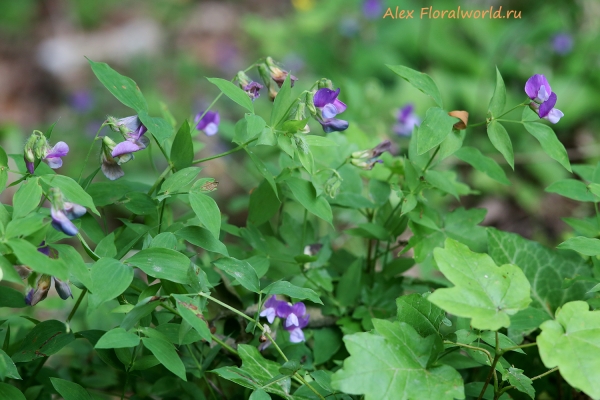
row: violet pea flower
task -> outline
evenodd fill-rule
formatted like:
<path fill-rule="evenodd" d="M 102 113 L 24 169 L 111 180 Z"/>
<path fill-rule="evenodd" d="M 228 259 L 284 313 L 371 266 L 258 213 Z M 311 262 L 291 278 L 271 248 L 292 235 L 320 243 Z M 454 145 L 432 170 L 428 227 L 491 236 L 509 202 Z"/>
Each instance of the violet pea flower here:
<path fill-rule="evenodd" d="M 61 141 L 56 143 L 54 147 L 51 148 L 44 158 L 44 159 L 52 169 L 56 169 L 62 167 L 62 157 L 66 156 L 69 151 L 69 146 L 64 142 Z"/>
<path fill-rule="evenodd" d="M 290 334 L 290 342 L 295 343 L 299 343 L 305 341 L 305 338 L 302 329 L 307 326 L 310 318 L 310 315 L 306 313 L 306 308 L 303 302 L 299 302 L 292 305 L 288 303 L 282 302 L 277 306 L 277 316 L 285 319 L 284 327 Z"/>
<path fill-rule="evenodd" d="M 321 88 L 314 94 L 314 106 L 319 110 L 316 117 L 319 123 L 322 125 L 324 132 L 329 133 L 335 131 L 343 131 L 347 129 L 349 125 L 347 121 L 334 118 L 339 114 L 345 111 L 347 107 L 346 104 L 339 100 L 338 98 L 340 91 L 339 87 L 336 91 L 326 88 Z"/>
<path fill-rule="evenodd" d="M 554 124 L 556 124 L 564 115 L 562 112 L 554 107 L 557 101 L 557 95 L 553 93 L 549 84 L 544 75 L 539 74 L 535 74 L 527 80 L 525 87 L 525 91 L 531 100 L 533 100 L 530 104 L 530 108 L 537 113 L 539 117 L 547 120 Z"/>
<path fill-rule="evenodd" d="M 363 3 L 363 15 L 368 19 L 376 19 L 382 15 L 383 5 L 381 0 L 365 0 Z"/>
<path fill-rule="evenodd" d="M 264 309 L 259 315 L 262 317 L 266 317 L 269 323 L 272 324 L 277 314 L 277 308 L 280 302 L 282 301 L 277 300 L 275 295 L 272 295 L 264 304 Z"/>
<path fill-rule="evenodd" d="M 64 202 L 64 209 L 59 209 L 52 205 L 51 209 L 52 225 L 55 229 L 60 231 L 69 236 L 75 236 L 78 232 L 78 228 L 70 221 L 80 217 L 86 213 L 85 207 L 74 203 Z"/>
<path fill-rule="evenodd" d="M 118 125 L 126 140 L 116 145 L 111 153 L 112 157 L 119 157 L 123 158 L 125 156 L 132 155 L 132 153 L 145 149 L 149 143 L 149 139 L 143 135 L 147 132 L 147 129 L 141 122 L 137 116 L 120 119 Z M 126 129 L 121 129 L 122 125 Z"/>
<path fill-rule="evenodd" d="M 218 127 L 220 122 L 220 116 L 218 111 L 209 111 L 202 117 L 203 112 L 197 114 L 195 118 L 196 128 L 197 129 L 204 132 L 207 136 L 211 136 L 215 135 L 218 131 Z"/>
<path fill-rule="evenodd" d="M 412 133 L 415 127 L 420 125 L 421 121 L 414 111 L 414 104 L 408 104 L 403 107 L 399 109 L 397 116 L 397 121 L 393 128 L 395 133 L 401 136 L 410 136 Z"/>
<path fill-rule="evenodd" d="M 552 46 L 555 52 L 560 55 L 565 55 L 569 53 L 572 49 L 573 45 L 573 38 L 569 34 L 565 33 L 559 33 L 554 35 L 552 39 Z"/>

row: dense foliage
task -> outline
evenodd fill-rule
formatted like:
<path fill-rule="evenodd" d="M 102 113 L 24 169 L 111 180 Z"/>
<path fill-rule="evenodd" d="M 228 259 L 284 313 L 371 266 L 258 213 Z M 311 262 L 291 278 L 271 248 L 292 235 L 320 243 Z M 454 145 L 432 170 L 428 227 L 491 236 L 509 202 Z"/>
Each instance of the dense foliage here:
<path fill-rule="evenodd" d="M 409 105 L 400 111 L 394 128 L 399 135 L 410 136 L 408 148 L 374 138 L 345 120 L 344 92 L 324 77 L 302 92 L 293 83 L 298 79 L 267 56 L 229 80 L 209 78 L 221 94 L 193 120 L 176 122 L 165 106 L 161 117 L 151 115 L 145 98 L 137 84 L 103 63 L 88 61 L 95 75 L 114 97 L 132 110 L 130 116 L 108 117 L 90 143 L 82 172 L 72 178 L 57 172 L 69 150 L 68 140 L 56 126 L 32 133 L 20 154 L 0 153 L 0 188 L 18 186 L 11 204 L 0 205 L 1 307 L 24 310 L 43 301 L 55 289 L 71 310 L 65 320 L 30 318 L 23 312 L 25 322 L 2 321 L 4 340 L 0 354 L 0 399 L 49 399 L 56 392 L 67 400 L 93 398 L 153 398 L 350 399 L 493 399 L 577 396 L 576 390 L 600 399 L 600 315 L 595 294 L 600 288 L 599 216 L 567 220 L 577 233 L 554 250 L 505 231 L 480 226 L 486 210 L 460 207 L 448 211 L 439 200 L 443 196 L 459 199 L 474 192 L 456 172 L 467 165 L 501 186 L 512 183 L 496 159 L 467 144 L 467 135 L 485 136 L 513 169 L 515 162 L 509 127 L 520 124 L 554 161 L 580 178 L 557 180 L 545 190 L 597 207 L 600 196 L 600 165 L 571 165 L 566 151 L 550 126 L 561 122 L 560 102 L 547 79 L 533 71 L 523 86 L 522 103 L 507 104 L 506 87 L 498 69 L 485 115 L 452 109 L 430 76 L 398 64 L 388 68 L 435 102 L 420 122 Z M 239 151 L 258 183 L 250 193 L 245 224 L 234 225 L 212 197 L 219 183 L 202 172 L 201 166 Z M 223 95 L 231 100 L 231 114 L 239 116 L 231 137 L 236 147 L 203 159 L 194 159 L 194 142 L 219 133 L 220 114 L 212 108 Z M 164 171 L 149 185 L 127 179 L 126 169 L 154 147 L 164 158 Z M 105 329 L 81 329 L 73 323 L 76 313 L 106 315 Z M 255 113 L 254 100 L 260 95 L 274 99 L 269 115 Z M 72 361 L 56 371 L 46 366 L 61 356 Z M 22 177 L 8 183 L 9 171 Z M 261 83 L 253 81 L 247 74 L 261 76 Z M 565 383 L 552 384 L 559 373 Z M 416 263 L 418 273 L 407 273 Z"/>

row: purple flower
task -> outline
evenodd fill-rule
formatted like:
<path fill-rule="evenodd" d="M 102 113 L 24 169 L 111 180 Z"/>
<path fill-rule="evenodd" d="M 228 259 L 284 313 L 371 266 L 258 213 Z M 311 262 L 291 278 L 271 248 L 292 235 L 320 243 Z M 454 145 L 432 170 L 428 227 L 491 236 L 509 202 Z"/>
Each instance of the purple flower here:
<path fill-rule="evenodd" d="M 62 167 L 62 157 L 66 156 L 69 152 L 69 148 L 66 143 L 61 141 L 56 144 L 46 155 L 44 159 L 52 169 L 56 169 Z"/>
<path fill-rule="evenodd" d="M 561 55 L 568 54 L 571 50 L 573 46 L 573 40 L 570 34 L 563 33 L 559 33 L 554 35 L 552 39 L 552 46 L 555 52 Z"/>
<path fill-rule="evenodd" d="M 266 57 L 266 64 L 267 68 L 272 80 L 275 81 L 280 88 L 283 84 L 285 80 L 288 75 L 290 76 L 290 86 L 293 87 L 295 82 L 299 79 L 293 75 L 289 74 L 289 72 L 281 69 L 274 61 L 271 57 Z"/>
<path fill-rule="evenodd" d="M 529 98 L 533 100 L 530 104 L 530 108 L 536 112 L 539 116 L 539 117 L 547 120 L 554 124 L 556 124 L 564 115 L 560 110 L 553 108 L 557 101 L 557 95 L 551 91 L 551 88 L 545 76 L 540 74 L 535 74 L 527 80 L 525 87 L 525 91 Z"/>
<path fill-rule="evenodd" d="M 77 111 L 82 113 L 87 111 L 93 107 L 94 100 L 90 92 L 85 90 L 80 90 L 71 94 L 69 101 L 71 106 Z"/>
<path fill-rule="evenodd" d="M 246 85 L 242 88 L 248 95 L 252 101 L 253 101 L 260 96 L 259 90 L 263 88 L 263 85 L 260 84 L 256 82 L 252 81 Z"/>
<path fill-rule="evenodd" d="M 363 12 L 364 16 L 368 19 L 375 19 L 381 16 L 383 8 L 382 1 L 380 0 L 365 0 L 363 3 Z"/>
<path fill-rule="evenodd" d="M 277 300 L 275 295 L 272 295 L 264 304 L 264 309 L 259 315 L 262 317 L 266 317 L 269 323 L 272 324 L 277 314 L 277 310 L 278 306 L 281 301 Z"/>
<path fill-rule="evenodd" d="M 52 226 L 56 229 L 64 233 L 69 236 L 75 236 L 78 232 L 78 228 L 70 221 L 80 217 L 86 213 L 85 207 L 74 203 L 64 202 L 63 209 L 57 208 L 53 203 L 51 208 Z"/>
<path fill-rule="evenodd" d="M 389 152 L 391 148 L 392 144 L 389 140 L 385 140 L 373 148 L 368 150 L 359 151 L 352 153 L 351 158 L 351 163 L 356 166 L 362 168 L 366 170 L 371 170 L 376 163 L 381 163 L 384 161 L 378 159 L 385 151 Z"/>
<path fill-rule="evenodd" d="M 197 114 L 195 118 L 196 128 L 197 129 L 204 132 L 207 136 L 211 136 L 215 135 L 218 131 L 218 127 L 220 122 L 220 117 L 218 111 L 209 111 L 201 118 L 203 112 Z"/>
<path fill-rule="evenodd" d="M 284 327 L 290 334 L 290 342 L 295 343 L 303 342 L 305 339 L 302 329 L 307 326 L 310 318 L 310 315 L 306 313 L 306 308 L 303 302 L 299 302 L 292 305 L 290 303 L 280 302 L 277 307 L 277 316 L 285 319 Z"/>
<path fill-rule="evenodd" d="M 128 156 L 123 157 L 124 159 L 117 157 L 117 159 L 112 157 L 112 152 L 116 146 L 115 142 L 107 136 L 104 136 L 102 142 L 102 148 L 100 160 L 101 162 L 101 169 L 104 174 L 108 179 L 113 180 L 119 179 L 120 177 L 124 176 L 124 172 L 120 164 L 129 160 Z"/>
<path fill-rule="evenodd" d="M 408 104 L 403 107 L 399 109 L 397 116 L 397 121 L 393 128 L 395 133 L 401 136 L 410 136 L 414 129 L 414 127 L 419 125 L 421 121 L 414 111 L 414 104 Z"/>
<path fill-rule="evenodd" d="M 318 110 L 316 117 L 318 121 L 322 126 L 324 131 L 328 133 L 335 131 L 343 131 L 347 129 L 349 125 L 347 121 L 334 118 L 339 114 L 345 111 L 347 107 L 346 104 L 339 100 L 338 97 L 340 91 L 339 87 L 336 91 L 326 88 L 321 88 L 314 94 L 314 105 Z"/>
<path fill-rule="evenodd" d="M 147 131 L 147 129 L 142 123 L 137 116 L 132 116 L 130 117 L 124 118 L 118 121 L 116 125 L 119 131 L 122 133 L 126 140 L 116 145 L 111 153 L 112 157 L 122 157 L 132 156 L 132 153 L 145 149 L 149 143 L 149 139 L 143 136 Z"/>

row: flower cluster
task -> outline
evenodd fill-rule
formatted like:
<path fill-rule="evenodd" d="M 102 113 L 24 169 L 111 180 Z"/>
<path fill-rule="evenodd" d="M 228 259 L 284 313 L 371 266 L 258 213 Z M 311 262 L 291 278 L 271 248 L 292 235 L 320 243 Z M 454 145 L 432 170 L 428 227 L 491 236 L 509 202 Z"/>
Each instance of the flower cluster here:
<path fill-rule="evenodd" d="M 69 148 L 67 144 L 61 141 L 52 147 L 42 132 L 35 130 L 26 143 L 24 150 L 24 158 L 27 169 L 30 174 L 33 174 L 35 169 L 35 161 L 38 159 L 46 161 L 52 169 L 56 169 L 62 167 L 62 158 L 68 154 Z"/>
<path fill-rule="evenodd" d="M 530 108 L 537 113 L 539 117 L 547 120 L 554 124 L 556 124 L 564 115 L 562 112 L 554 107 L 557 101 L 557 95 L 553 93 L 549 84 L 544 75 L 539 74 L 535 74 L 527 80 L 525 87 L 525 91 L 531 100 L 530 104 Z"/>
<path fill-rule="evenodd" d="M 143 135 L 147 132 L 147 129 L 136 115 L 124 118 L 118 119 L 109 116 L 106 123 L 113 131 L 121 133 L 125 140 L 117 144 L 113 140 L 106 136 L 102 139 L 101 164 L 101 169 L 106 177 L 111 180 L 116 180 L 124 175 L 121 165 L 133 159 L 134 157 L 133 153 L 143 150 L 149 145 L 149 139 Z"/>
<path fill-rule="evenodd" d="M 284 320 L 284 327 L 290 334 L 290 342 L 295 343 L 299 343 L 305 341 L 305 337 L 302 329 L 305 328 L 308 324 L 310 316 L 306 311 L 306 306 L 301 302 L 293 304 L 283 301 L 277 300 L 275 295 L 273 295 L 264 303 L 264 309 L 259 315 L 267 318 L 268 322 L 272 324 L 277 316 L 283 320 Z"/>
<path fill-rule="evenodd" d="M 251 100 L 253 101 L 260 96 L 259 90 L 263 88 L 263 86 L 257 82 L 253 81 L 248 77 L 244 71 L 239 71 L 236 78 L 241 89 L 244 90 Z"/>

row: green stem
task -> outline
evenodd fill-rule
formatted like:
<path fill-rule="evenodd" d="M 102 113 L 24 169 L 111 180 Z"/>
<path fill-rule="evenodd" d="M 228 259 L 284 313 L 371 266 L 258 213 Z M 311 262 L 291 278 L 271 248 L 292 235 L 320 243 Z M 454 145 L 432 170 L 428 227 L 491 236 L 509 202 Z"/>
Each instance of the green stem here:
<path fill-rule="evenodd" d="M 213 334 L 211 334 L 211 336 L 212 340 L 213 340 L 220 345 L 225 349 L 231 353 L 239 357 L 239 353 L 233 348 L 227 344 L 223 341 L 218 338 Z"/>
<path fill-rule="evenodd" d="M 494 377 L 494 385 L 495 389 L 494 392 L 496 393 L 498 392 L 497 383 L 497 377 L 495 372 L 495 368 L 497 363 L 501 357 L 502 353 L 499 347 L 499 337 L 498 332 L 495 332 L 496 336 L 496 343 L 495 350 L 496 350 L 494 358 L 492 362 L 490 371 L 485 381 L 481 391 L 477 400 L 482 400 L 482 399 L 492 377 Z"/>
<path fill-rule="evenodd" d="M 195 160 L 192 163 L 192 165 L 198 164 L 207 161 L 226 156 L 233 153 L 243 149 L 250 143 L 254 142 L 254 141 L 258 140 L 258 136 L 240 145 L 235 148 L 225 152 L 213 156 Z"/>
<path fill-rule="evenodd" d="M 306 208 L 305 207 L 303 221 L 302 234 L 301 245 L 303 249 L 305 245 L 306 230 L 307 222 L 307 214 L 308 212 Z"/>
<path fill-rule="evenodd" d="M 94 261 L 98 261 L 100 258 L 89 246 L 85 240 L 82 236 L 78 231 L 77 236 L 77 237 L 80 241 L 86 252 L 93 260 Z"/>
<path fill-rule="evenodd" d="M 161 174 L 150 189 L 147 194 L 151 196 L 164 179 L 172 169 L 173 168 L 170 164 Z"/>
<path fill-rule="evenodd" d="M 67 318 L 65 323 L 69 327 L 69 323 L 75 314 L 80 305 L 89 289 L 85 288 L 84 288 L 80 294 L 73 308 Z"/>
<path fill-rule="evenodd" d="M 425 173 L 431 164 L 438 152 L 439 152 L 440 146 L 437 146 L 437 147 L 426 165 L 423 170 L 423 173 Z"/>
<path fill-rule="evenodd" d="M 90 155 L 95 143 L 98 139 L 98 136 L 105 125 L 106 127 L 106 122 L 104 122 L 97 131 L 93 141 L 89 148 L 89 149 L 84 161 L 84 164 L 81 169 L 78 178 L 77 183 L 80 184 L 83 173 L 84 170 L 86 166 Z"/>
<path fill-rule="evenodd" d="M 497 117 L 493 118 L 496 120 L 497 120 L 507 114 L 520 107 L 528 105 L 531 101 L 529 99 L 523 103 L 519 104 L 516 106 L 508 110 L 502 114 Z"/>
<path fill-rule="evenodd" d="M 223 94 L 221 91 L 219 94 L 206 109 L 197 120 L 197 121 L 201 121 L 202 119 L 210 110 L 217 102 L 221 97 Z"/>
<path fill-rule="evenodd" d="M 532 381 L 535 380 L 539 379 L 556 371 L 560 368 L 558 366 L 547 371 L 546 372 L 532 378 L 531 379 Z"/>
<path fill-rule="evenodd" d="M 444 341 L 444 344 L 450 344 L 455 345 L 461 347 L 468 348 L 472 350 L 483 352 L 487 356 L 489 361 L 490 361 L 490 365 L 493 361 L 493 358 L 488 350 L 478 347 L 465 344 L 457 343 L 450 341 L 445 340 L 447 341 Z"/>

